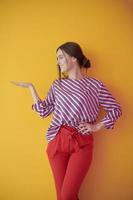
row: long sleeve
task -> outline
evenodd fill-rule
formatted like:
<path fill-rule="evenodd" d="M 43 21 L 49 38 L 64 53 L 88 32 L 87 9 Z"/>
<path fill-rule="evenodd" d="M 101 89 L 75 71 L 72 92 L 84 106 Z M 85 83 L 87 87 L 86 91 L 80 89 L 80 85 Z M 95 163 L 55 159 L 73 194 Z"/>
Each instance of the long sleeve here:
<path fill-rule="evenodd" d="M 106 112 L 106 113 L 105 117 L 100 121 L 103 122 L 105 126 L 105 128 L 109 129 L 113 129 L 114 127 L 114 125 L 116 121 L 122 114 L 122 110 L 120 105 L 112 95 L 110 92 L 102 82 L 101 83 L 99 94 L 98 96 L 100 105 L 103 107 Z"/>
<path fill-rule="evenodd" d="M 55 103 L 54 88 L 54 84 L 52 84 L 48 92 L 45 100 L 41 100 L 39 99 L 36 103 L 32 104 L 32 110 L 33 110 L 39 113 L 40 117 L 44 117 L 43 118 L 48 116 L 53 112 Z"/>

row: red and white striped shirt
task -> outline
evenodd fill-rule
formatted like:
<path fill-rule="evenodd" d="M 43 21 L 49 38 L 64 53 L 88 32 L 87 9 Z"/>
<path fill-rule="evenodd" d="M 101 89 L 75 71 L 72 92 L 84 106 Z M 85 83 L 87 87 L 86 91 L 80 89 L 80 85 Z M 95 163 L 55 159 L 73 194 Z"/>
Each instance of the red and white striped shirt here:
<path fill-rule="evenodd" d="M 61 81 L 58 79 L 54 80 L 48 92 L 45 100 L 38 100 L 36 103 L 32 104 L 32 110 L 39 112 L 40 117 L 44 118 L 48 116 L 53 112 L 53 117 L 50 125 L 48 129 L 46 134 L 46 138 L 48 142 L 52 140 L 56 135 L 59 129 L 61 124 L 66 124 L 72 126 L 76 128 L 80 122 L 85 122 L 93 124 L 95 123 L 97 118 L 100 111 L 100 106 L 102 106 L 106 112 L 106 114 L 101 121 L 102 121 L 107 129 L 113 129 L 115 122 L 122 114 L 122 110 L 120 105 L 112 95 L 103 82 L 93 77 L 85 77 L 80 79 L 76 79 L 62 78 Z"/>

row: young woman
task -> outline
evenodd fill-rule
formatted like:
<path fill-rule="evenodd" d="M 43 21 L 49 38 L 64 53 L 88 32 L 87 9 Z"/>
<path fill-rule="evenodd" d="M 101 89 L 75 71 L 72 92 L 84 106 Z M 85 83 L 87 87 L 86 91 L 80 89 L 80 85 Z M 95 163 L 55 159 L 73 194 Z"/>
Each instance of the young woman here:
<path fill-rule="evenodd" d="M 93 133 L 98 131 L 104 128 L 109 129 L 113 129 L 116 121 L 122 114 L 122 110 L 120 105 L 112 95 L 101 80 L 83 74 L 82 69 L 91 67 L 90 60 L 86 58 L 79 44 L 72 42 L 66 42 L 58 47 L 56 51 L 57 60 L 57 64 L 59 72 L 59 79 L 54 80 L 48 92 L 45 100 L 40 99 L 32 83 L 22 82 L 17 83 L 12 81 L 16 85 L 29 88 L 34 99 L 34 103 L 31 108 L 39 113 L 40 117 L 44 118 L 48 116 L 53 112 L 53 117 L 50 126 L 47 131 L 46 136 L 48 143 L 46 150 L 53 175 L 58 200 L 79 200 L 78 195 L 83 180 L 90 166 L 93 156 Z M 100 122 L 96 122 L 100 110 L 101 105 L 107 113 Z M 65 73 L 66 71 L 68 75 L 62 78 L 61 75 Z"/>

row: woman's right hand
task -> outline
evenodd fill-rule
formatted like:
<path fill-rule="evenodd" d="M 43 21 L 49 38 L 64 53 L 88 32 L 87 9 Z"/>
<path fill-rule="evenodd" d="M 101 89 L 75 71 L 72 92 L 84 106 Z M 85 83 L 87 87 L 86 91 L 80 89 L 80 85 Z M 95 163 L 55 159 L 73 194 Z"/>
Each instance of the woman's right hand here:
<path fill-rule="evenodd" d="M 31 87 L 33 87 L 33 84 L 29 82 L 21 82 L 9 81 L 12 83 L 18 86 L 30 88 Z"/>
<path fill-rule="evenodd" d="M 37 92 L 35 88 L 32 83 L 28 82 L 21 82 L 9 81 L 12 83 L 18 86 L 29 88 L 32 95 L 33 99 L 35 103 L 39 100 L 41 100 L 39 97 Z"/>

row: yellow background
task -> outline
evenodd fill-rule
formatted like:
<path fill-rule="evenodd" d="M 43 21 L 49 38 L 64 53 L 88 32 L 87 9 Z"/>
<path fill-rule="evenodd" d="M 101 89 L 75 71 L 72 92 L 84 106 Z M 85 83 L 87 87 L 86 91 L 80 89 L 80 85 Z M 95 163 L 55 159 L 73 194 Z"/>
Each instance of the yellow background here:
<path fill-rule="evenodd" d="M 61 44 L 67 41 L 74 41 L 80 44 L 86 56 L 91 60 L 92 68 L 88 69 L 88 75 L 103 80 L 107 87 L 122 105 L 123 115 L 116 123 L 114 130 L 102 130 L 94 134 L 94 153 L 93 162 L 83 183 L 80 190 L 79 196 L 81 200 L 133 200 L 133 194 L 132 190 L 133 180 L 133 158 L 132 154 L 133 136 L 133 108 L 132 104 L 133 90 L 133 82 L 132 78 L 133 68 L 133 60 L 132 56 L 133 48 L 133 2 L 130 0 L 78 0 L 42 1 L 38 0 L 34 1 L 8 1 L 0 0 L 0 102 L 1 108 L 0 131 L 1 135 L 0 140 L 0 200 L 55 200 L 56 196 L 52 174 L 45 150 L 47 145 L 45 134 L 50 122 L 52 115 L 44 119 L 40 118 L 38 113 L 32 111 L 31 106 L 33 102 L 29 89 L 16 86 L 10 83 L 10 80 L 19 81 L 32 82 L 41 98 L 44 99 L 51 84 L 58 76 L 55 50 Z"/>

